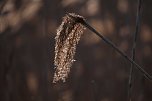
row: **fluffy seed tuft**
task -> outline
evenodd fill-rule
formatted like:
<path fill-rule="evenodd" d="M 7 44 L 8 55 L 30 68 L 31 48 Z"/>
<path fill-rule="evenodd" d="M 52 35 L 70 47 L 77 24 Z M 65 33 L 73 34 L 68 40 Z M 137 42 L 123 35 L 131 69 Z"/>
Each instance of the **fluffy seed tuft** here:
<path fill-rule="evenodd" d="M 75 14 L 73 13 L 69 13 L 68 15 L 67 13 L 65 17 L 63 17 L 63 20 L 61 24 L 57 30 L 57 33 L 55 39 L 56 43 L 55 44 L 55 57 L 54 61 L 55 69 L 57 70 L 55 70 L 53 82 L 55 83 L 60 80 L 62 80 L 64 83 L 66 79 L 67 78 L 71 68 L 72 64 L 75 60 L 73 59 L 75 54 L 76 46 L 78 43 L 82 34 L 83 34 L 84 29 L 85 29 L 82 24 L 77 21 L 79 20 L 83 20 L 83 17 Z"/>

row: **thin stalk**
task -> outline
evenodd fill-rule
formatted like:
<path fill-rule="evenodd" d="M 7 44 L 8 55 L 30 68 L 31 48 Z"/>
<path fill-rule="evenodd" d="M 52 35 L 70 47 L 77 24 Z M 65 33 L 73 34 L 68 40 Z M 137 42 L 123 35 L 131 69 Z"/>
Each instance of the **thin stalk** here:
<path fill-rule="evenodd" d="M 135 61 L 135 55 L 136 51 L 135 53 L 136 49 L 137 36 L 139 32 L 140 23 L 140 19 L 141 15 L 140 17 L 142 2 L 142 0 L 138 0 L 138 5 L 136 19 L 136 25 L 135 32 L 133 38 L 134 36 L 133 42 L 134 40 L 132 50 L 132 60 Z M 134 64 L 131 64 L 131 66 L 129 76 L 129 80 L 128 84 L 129 82 L 128 87 L 129 87 L 128 90 L 128 100 L 130 101 L 133 99 L 131 98 L 132 92 L 132 87 L 133 83 L 132 82 L 133 74 L 133 70 Z"/>
<path fill-rule="evenodd" d="M 143 74 L 147 79 L 152 80 L 152 76 L 148 74 L 145 70 L 134 61 L 123 52 L 118 48 L 115 46 L 117 45 L 115 45 L 109 40 L 102 35 L 98 32 L 85 21 L 83 21 L 82 24 L 86 27 L 93 32 L 103 40 L 103 41 L 109 45 L 115 50 L 122 56 L 131 63 L 135 66 L 136 66 L 137 69 L 142 73 L 143 73 Z"/>
<path fill-rule="evenodd" d="M 72 18 L 77 22 L 82 24 L 91 31 L 93 32 L 99 37 L 106 43 L 119 53 L 119 54 L 131 63 L 134 64 L 134 65 L 145 77 L 151 81 L 152 80 L 152 76 L 147 73 L 143 68 L 134 61 L 123 52 L 118 48 L 117 48 L 115 44 L 114 44 L 109 40 L 103 36 L 103 35 L 98 32 L 85 21 L 85 19 L 78 17 L 74 17 L 68 14 L 71 18 Z"/>
<path fill-rule="evenodd" d="M 109 40 L 101 34 L 94 29 L 94 28 L 89 25 L 83 17 L 76 17 L 69 14 L 66 14 L 69 16 L 74 19 L 77 23 L 81 23 L 83 25 L 91 31 L 95 33 L 93 34 L 95 34 L 99 37 L 106 43 L 119 53 L 119 54 L 131 63 L 144 75 L 144 77 L 151 81 L 152 80 L 152 76 L 150 75 L 139 65 L 129 57 L 122 51 L 114 44 Z"/>

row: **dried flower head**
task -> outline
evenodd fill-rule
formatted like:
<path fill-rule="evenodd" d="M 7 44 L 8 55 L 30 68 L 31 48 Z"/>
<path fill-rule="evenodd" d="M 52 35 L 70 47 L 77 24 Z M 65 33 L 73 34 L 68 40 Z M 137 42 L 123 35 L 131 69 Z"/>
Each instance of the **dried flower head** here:
<path fill-rule="evenodd" d="M 73 13 L 68 13 L 70 14 L 66 14 L 66 15 L 63 19 L 62 23 L 57 30 L 57 34 L 55 38 L 56 41 L 55 46 L 55 56 L 54 63 L 56 71 L 55 70 L 54 77 L 53 81 L 54 83 L 60 80 L 62 80 L 64 83 L 66 78 L 67 78 L 70 71 L 71 66 L 74 61 L 74 59 L 73 59 L 75 54 L 76 46 L 77 45 L 80 38 L 83 33 L 84 29 L 85 29 L 81 23 L 78 22 L 81 20 L 83 21 L 85 19 L 81 16 L 77 15 Z"/>

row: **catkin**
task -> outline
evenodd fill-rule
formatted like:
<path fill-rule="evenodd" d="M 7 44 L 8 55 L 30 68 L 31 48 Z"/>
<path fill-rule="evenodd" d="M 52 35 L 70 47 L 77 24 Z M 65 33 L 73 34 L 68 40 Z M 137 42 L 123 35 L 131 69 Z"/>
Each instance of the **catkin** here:
<path fill-rule="evenodd" d="M 56 69 L 54 75 L 53 81 L 54 83 L 60 80 L 62 80 L 64 83 L 66 79 L 67 78 L 70 71 L 71 66 L 74 61 L 74 57 L 76 49 L 76 45 L 77 45 L 80 39 L 81 35 L 82 35 L 85 28 L 84 27 L 81 23 L 78 22 L 74 19 L 72 18 L 78 18 L 83 19 L 83 17 L 75 14 L 74 13 L 70 13 L 63 17 L 63 20 L 61 24 L 57 30 L 57 33 L 55 39 L 55 57 L 54 61 L 55 69 Z"/>

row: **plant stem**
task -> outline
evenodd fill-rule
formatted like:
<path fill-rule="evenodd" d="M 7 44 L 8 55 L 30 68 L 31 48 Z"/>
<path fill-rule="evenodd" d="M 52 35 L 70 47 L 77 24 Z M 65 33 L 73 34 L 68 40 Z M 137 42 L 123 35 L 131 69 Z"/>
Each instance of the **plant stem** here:
<path fill-rule="evenodd" d="M 132 50 L 132 60 L 135 61 L 135 52 L 136 48 L 137 36 L 139 32 L 140 20 L 141 15 L 140 17 L 141 9 L 142 4 L 141 6 L 142 3 L 142 0 L 138 0 L 138 5 L 136 19 L 136 25 L 135 32 L 133 38 L 134 36 L 133 42 L 134 40 Z M 129 101 L 133 100 L 131 99 L 132 91 L 132 75 L 133 77 L 132 73 L 133 75 L 133 70 L 134 64 L 131 64 L 131 66 L 129 76 L 129 83 L 128 88 L 129 86 L 128 91 L 128 101 Z"/>
<path fill-rule="evenodd" d="M 84 26 L 93 32 L 99 37 L 106 43 L 109 45 L 115 50 L 122 56 L 131 63 L 142 73 L 143 73 L 144 76 L 151 81 L 152 80 L 152 76 L 151 76 L 140 66 L 134 61 L 123 52 L 118 48 L 109 40 L 102 35 L 98 32 L 92 27 L 84 20 L 80 19 L 82 20 L 79 20 L 79 23 L 83 24 Z"/>

